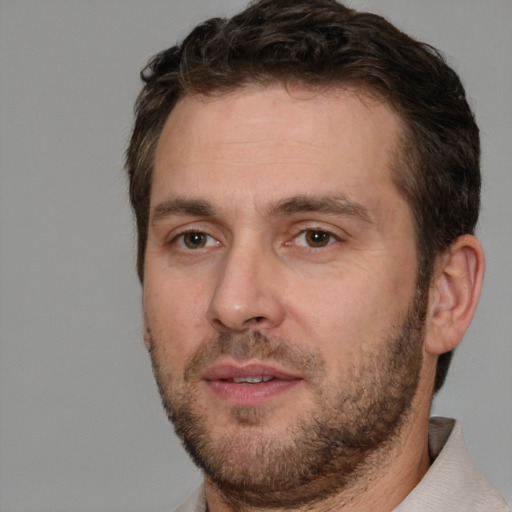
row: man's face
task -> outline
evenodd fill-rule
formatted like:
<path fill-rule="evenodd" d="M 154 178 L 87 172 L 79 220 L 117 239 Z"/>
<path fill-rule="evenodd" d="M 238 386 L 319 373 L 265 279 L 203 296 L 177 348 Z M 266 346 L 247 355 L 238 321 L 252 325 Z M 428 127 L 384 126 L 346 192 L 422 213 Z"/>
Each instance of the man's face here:
<path fill-rule="evenodd" d="M 417 263 L 412 216 L 392 182 L 391 171 L 400 133 L 400 120 L 386 105 L 345 90 L 319 94 L 276 86 L 248 89 L 214 98 L 186 97 L 178 103 L 168 119 L 157 148 L 151 195 L 151 212 L 144 272 L 144 312 L 148 331 L 146 337 L 163 401 L 188 449 L 212 482 L 230 492 L 246 491 L 246 498 L 257 504 L 262 490 L 278 504 L 305 501 L 297 490 L 324 481 L 324 493 L 333 486 L 328 473 L 351 475 L 368 454 L 383 446 L 397 433 L 414 396 L 423 355 L 421 324 L 424 300 L 416 290 Z"/>

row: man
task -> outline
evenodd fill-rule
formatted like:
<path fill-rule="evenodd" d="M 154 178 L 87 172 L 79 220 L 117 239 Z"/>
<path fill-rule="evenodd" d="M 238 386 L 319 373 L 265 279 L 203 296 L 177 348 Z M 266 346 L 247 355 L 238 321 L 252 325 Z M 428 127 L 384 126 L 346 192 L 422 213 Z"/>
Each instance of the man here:
<path fill-rule="evenodd" d="M 145 85 L 136 105 L 136 121 L 127 157 L 131 199 L 139 227 L 138 270 L 143 287 L 145 339 L 165 409 L 186 449 L 204 473 L 204 486 L 178 510 L 219 512 L 235 510 L 382 511 L 507 511 L 508 506 L 472 465 L 456 421 L 438 418 L 428 421 L 433 395 L 444 382 L 450 359 L 473 317 L 483 281 L 484 258 L 481 246 L 473 234 L 478 215 L 480 182 L 478 130 L 459 79 L 434 49 L 413 40 L 376 15 L 356 12 L 330 0 L 261 0 L 230 20 L 212 19 L 195 28 L 182 44 L 156 55 L 143 73 Z"/>

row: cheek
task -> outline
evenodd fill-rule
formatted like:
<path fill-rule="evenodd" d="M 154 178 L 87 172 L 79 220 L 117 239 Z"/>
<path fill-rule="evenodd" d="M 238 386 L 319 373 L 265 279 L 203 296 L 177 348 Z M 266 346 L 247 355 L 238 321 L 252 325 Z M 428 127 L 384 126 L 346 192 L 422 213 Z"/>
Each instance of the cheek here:
<path fill-rule="evenodd" d="M 187 357 L 206 337 L 211 335 L 205 324 L 207 302 L 204 291 L 196 284 L 192 285 L 188 282 L 186 286 L 182 283 L 171 280 L 164 281 L 161 277 L 155 286 L 149 279 L 145 282 L 143 304 L 144 314 L 149 327 L 160 358 L 164 358 L 167 363 L 173 364 Z"/>
<path fill-rule="evenodd" d="M 368 274 L 357 278 L 353 272 L 351 277 L 347 277 L 322 283 L 311 283 L 302 287 L 302 291 L 293 295 L 289 302 L 288 309 L 293 322 L 298 329 L 297 334 L 304 344 L 314 344 L 321 352 L 327 363 L 342 371 L 352 366 L 362 353 L 370 353 L 378 351 L 396 327 L 397 320 L 406 314 L 414 289 L 409 280 L 400 283 L 395 279 L 379 279 L 378 275 Z"/>
<path fill-rule="evenodd" d="M 205 282 L 187 279 L 178 279 L 170 273 L 166 275 L 150 276 L 145 280 L 143 299 L 144 311 L 152 325 L 158 324 L 177 331 L 185 327 L 195 327 L 201 320 L 207 308 L 207 293 Z"/>

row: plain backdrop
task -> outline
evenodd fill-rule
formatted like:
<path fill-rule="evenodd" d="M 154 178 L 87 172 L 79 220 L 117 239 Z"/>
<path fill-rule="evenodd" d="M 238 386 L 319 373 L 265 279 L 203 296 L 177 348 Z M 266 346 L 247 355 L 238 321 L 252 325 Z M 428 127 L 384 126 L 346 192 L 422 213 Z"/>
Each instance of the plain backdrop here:
<path fill-rule="evenodd" d="M 135 237 L 121 163 L 132 121 L 132 105 L 140 86 L 138 73 L 152 54 L 174 44 L 205 18 L 234 12 L 244 4 L 237 0 L 0 0 L 0 511 L 5 512 L 142 512 L 171 511 L 201 479 L 178 444 L 163 413 L 141 337 L 140 291 L 135 272 Z M 477 315 L 455 359 L 446 387 L 435 401 L 434 413 L 460 418 L 469 447 L 481 470 L 512 502 L 512 202 L 512 4 L 510 0 L 352 0 L 351 5 L 384 14 L 409 33 L 442 49 L 463 80 L 482 131 L 484 187 L 480 234 L 488 255 L 485 289 Z"/>

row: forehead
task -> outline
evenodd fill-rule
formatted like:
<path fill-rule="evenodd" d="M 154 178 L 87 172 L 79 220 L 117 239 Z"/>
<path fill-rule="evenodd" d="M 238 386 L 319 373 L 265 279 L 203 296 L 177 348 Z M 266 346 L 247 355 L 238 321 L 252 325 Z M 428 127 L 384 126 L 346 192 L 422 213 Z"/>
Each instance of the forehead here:
<path fill-rule="evenodd" d="M 391 183 L 391 170 L 401 134 L 401 120 L 387 104 L 348 88 L 320 92 L 297 88 L 288 89 L 279 85 L 265 87 L 253 87 L 214 97 L 188 96 L 180 100 L 168 118 L 157 146 L 152 193 L 152 204 L 170 194 L 215 195 L 220 200 L 236 195 L 242 190 L 250 190 L 253 198 L 279 198 L 280 194 L 294 195 L 310 193 L 313 186 L 319 194 L 338 192 L 350 194 L 369 184 L 374 188 Z M 332 190 L 334 186 L 344 190 Z"/>

